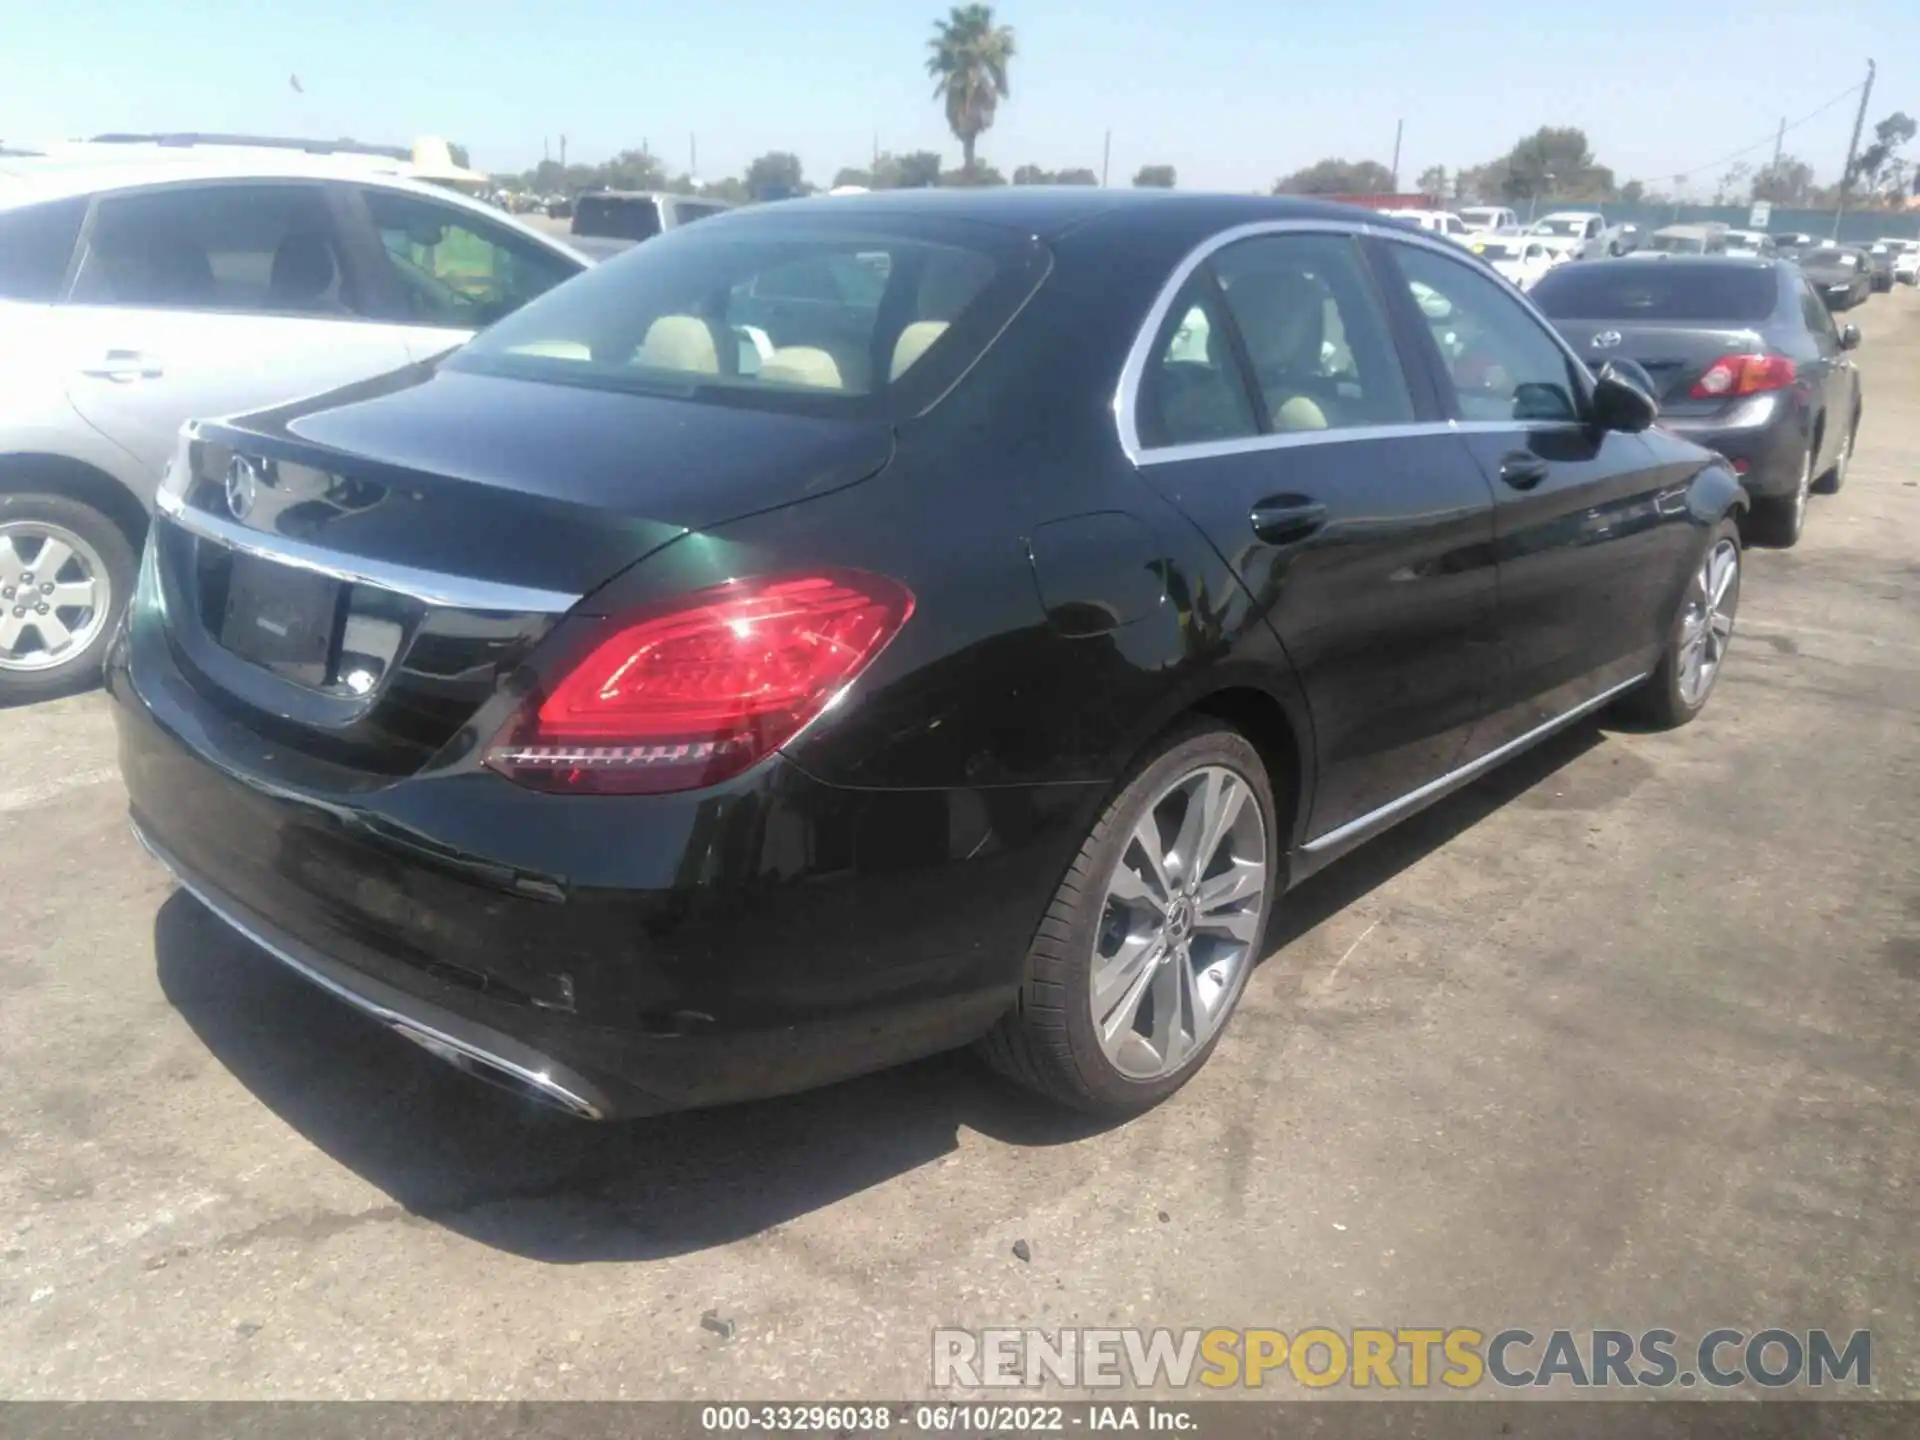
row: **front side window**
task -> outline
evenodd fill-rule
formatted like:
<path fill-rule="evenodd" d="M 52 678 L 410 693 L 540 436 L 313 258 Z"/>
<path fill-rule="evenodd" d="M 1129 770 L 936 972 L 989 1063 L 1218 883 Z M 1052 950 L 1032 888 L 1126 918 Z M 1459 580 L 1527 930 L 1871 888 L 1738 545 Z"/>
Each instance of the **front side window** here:
<path fill-rule="evenodd" d="M 670 394 L 717 403 L 848 416 L 919 413 L 988 346 L 1046 271 L 1047 251 L 1032 239 L 914 220 L 879 226 L 860 218 L 799 224 L 770 211 L 751 224 L 675 229 L 508 318 L 459 352 L 454 367 L 584 386 Z"/>
<path fill-rule="evenodd" d="M 346 317 L 355 311 L 344 285 L 338 240 L 321 186 L 292 184 L 187 185 L 100 198 L 89 242 L 71 297 L 74 303 L 178 309 Z"/>
<path fill-rule="evenodd" d="M 1816 336 L 1825 336 L 1837 342 L 1838 332 L 1831 313 L 1808 282 L 1803 279 L 1799 287 L 1803 317 L 1810 332 Z"/>
<path fill-rule="evenodd" d="M 1462 420 L 1484 422 L 1535 422 L 1574 421 L 1580 416 L 1571 360 L 1532 314 L 1496 280 L 1466 264 L 1421 248 L 1395 244 L 1391 251 L 1417 299 L 1424 293 L 1440 297 L 1444 305 L 1425 301 L 1420 307 L 1451 384 Z"/>
<path fill-rule="evenodd" d="M 0 299 L 44 302 L 56 299 L 61 289 L 88 202 L 83 197 L 0 210 Z"/>
<path fill-rule="evenodd" d="M 489 325 L 576 274 L 580 267 L 531 240 L 457 207 L 399 191 L 369 188 L 361 191 L 387 261 L 397 321 L 437 327 L 475 330 Z"/>
<path fill-rule="evenodd" d="M 1413 419 L 1412 401 L 1384 314 L 1352 238 L 1344 235 L 1294 234 L 1249 239 L 1221 250 L 1212 263 L 1248 356 L 1260 402 L 1274 432 L 1285 433 L 1407 423 Z"/>

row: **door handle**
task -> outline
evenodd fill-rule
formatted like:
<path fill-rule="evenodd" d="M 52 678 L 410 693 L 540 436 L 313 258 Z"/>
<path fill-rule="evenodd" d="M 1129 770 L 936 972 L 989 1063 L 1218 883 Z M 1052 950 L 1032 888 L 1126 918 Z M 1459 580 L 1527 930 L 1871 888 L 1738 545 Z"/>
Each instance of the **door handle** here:
<path fill-rule="evenodd" d="M 139 379 L 161 378 L 164 370 L 157 360 L 136 350 L 107 350 L 101 361 L 82 367 L 80 373 L 91 378 L 99 378 L 123 384 Z"/>
<path fill-rule="evenodd" d="M 1524 452 L 1511 452 L 1501 459 L 1499 472 L 1500 478 L 1511 487 L 1520 490 L 1531 490 L 1550 474 L 1550 465 L 1537 456 Z"/>
<path fill-rule="evenodd" d="M 1326 509 L 1323 504 L 1300 496 L 1286 495 L 1259 501 L 1252 508 L 1250 518 L 1253 531 L 1261 540 L 1274 545 L 1290 544 L 1307 538 L 1322 528 L 1326 520 Z"/>

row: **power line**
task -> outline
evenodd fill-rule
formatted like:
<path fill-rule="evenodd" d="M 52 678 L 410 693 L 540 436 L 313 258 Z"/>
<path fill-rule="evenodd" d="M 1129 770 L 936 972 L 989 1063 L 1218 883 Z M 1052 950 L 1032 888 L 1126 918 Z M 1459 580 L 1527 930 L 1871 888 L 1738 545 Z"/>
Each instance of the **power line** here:
<path fill-rule="evenodd" d="M 1860 91 L 1864 82 L 1859 82 L 1850 86 L 1805 116 L 1750 144 L 1721 157 L 1688 170 L 1672 173 L 1675 181 L 1684 180 L 1702 172 L 1716 169 L 1720 166 L 1770 144 L 1778 144 L 1787 132 L 1798 129 Z"/>

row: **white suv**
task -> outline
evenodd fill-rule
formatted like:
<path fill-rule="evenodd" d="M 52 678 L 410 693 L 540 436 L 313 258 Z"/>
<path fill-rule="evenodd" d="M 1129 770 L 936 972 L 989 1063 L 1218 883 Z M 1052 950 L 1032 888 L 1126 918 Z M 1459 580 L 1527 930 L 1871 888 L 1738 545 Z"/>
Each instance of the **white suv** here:
<path fill-rule="evenodd" d="M 93 681 L 102 648 L 128 597 L 153 495 L 185 420 L 249 410 L 362 380 L 438 355 L 589 264 L 577 251 L 463 195 L 404 178 L 404 164 L 267 150 L 196 154 L 117 154 L 99 146 L 87 158 L 0 158 L 0 704 L 35 699 Z"/>

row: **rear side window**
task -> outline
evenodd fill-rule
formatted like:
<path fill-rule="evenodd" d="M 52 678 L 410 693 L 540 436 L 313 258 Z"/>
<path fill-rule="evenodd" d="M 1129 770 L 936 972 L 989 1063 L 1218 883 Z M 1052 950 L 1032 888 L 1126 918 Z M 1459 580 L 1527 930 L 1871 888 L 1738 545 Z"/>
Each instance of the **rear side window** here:
<path fill-rule="evenodd" d="M 347 315 L 337 237 L 320 186 L 238 184 L 179 187 L 100 198 L 87 249 L 71 298 L 77 303 L 199 310 L 326 315 Z"/>
<path fill-rule="evenodd" d="M 1551 318 L 1573 320 L 1726 321 L 1749 323 L 1767 319 L 1775 309 L 1778 283 L 1772 270 L 1732 265 L 1671 265 L 1630 262 L 1624 264 L 1568 265 L 1551 270 L 1535 286 L 1530 295 L 1537 307 Z"/>
<path fill-rule="evenodd" d="M 582 195 L 576 199 L 571 229 L 572 234 L 593 238 L 612 238 L 639 241 L 655 238 L 663 231 L 657 203 L 650 197 L 596 195 Z"/>
<path fill-rule="evenodd" d="M 0 210 L 0 298 L 27 301 L 52 301 L 59 295 L 87 204 L 84 197 Z"/>
<path fill-rule="evenodd" d="M 853 417 L 896 418 L 921 412 L 989 345 L 1046 272 L 1048 254 L 1037 241 L 980 227 L 894 220 L 883 229 L 859 218 L 799 225 L 770 212 L 758 223 L 673 230 L 608 266 L 597 267 L 486 331 L 448 362 L 453 368 L 567 384 L 668 394 L 715 403 Z"/>

